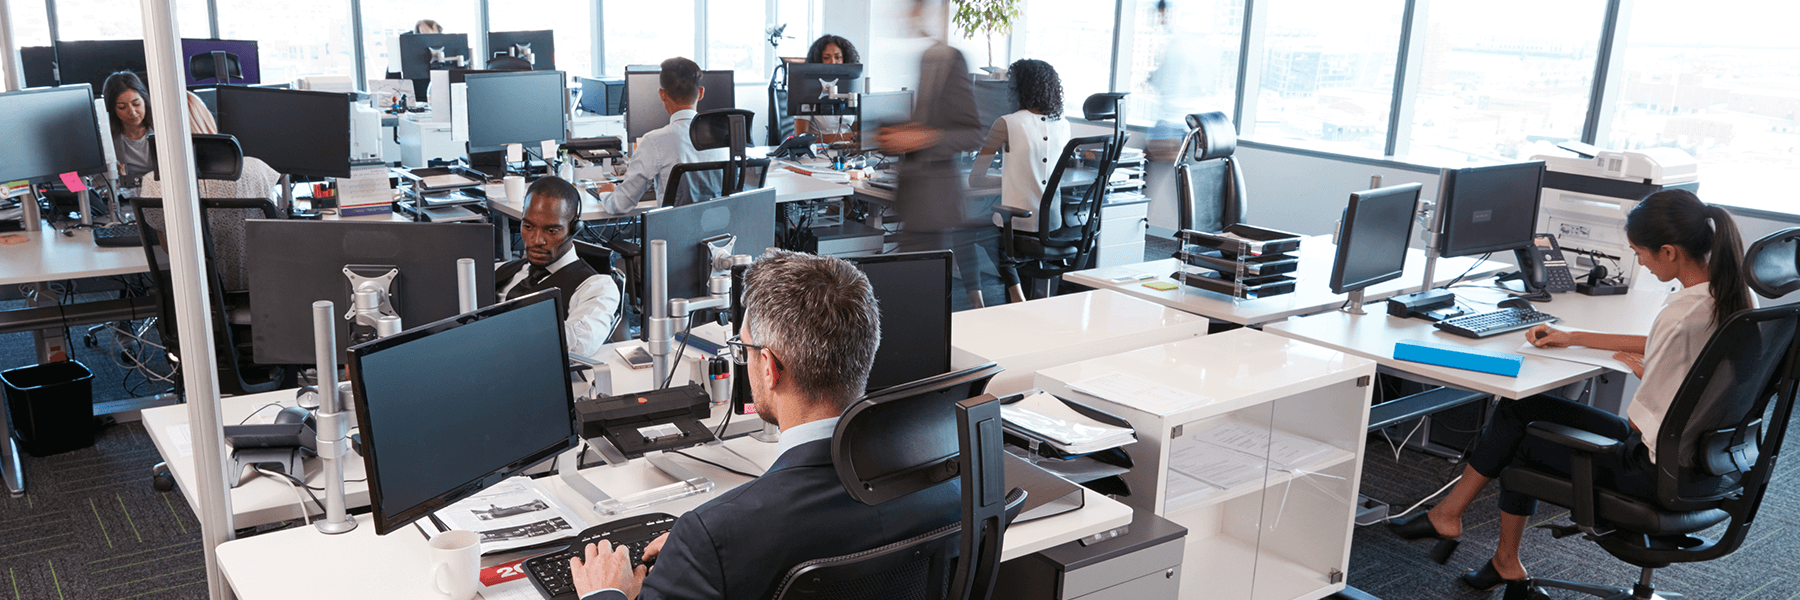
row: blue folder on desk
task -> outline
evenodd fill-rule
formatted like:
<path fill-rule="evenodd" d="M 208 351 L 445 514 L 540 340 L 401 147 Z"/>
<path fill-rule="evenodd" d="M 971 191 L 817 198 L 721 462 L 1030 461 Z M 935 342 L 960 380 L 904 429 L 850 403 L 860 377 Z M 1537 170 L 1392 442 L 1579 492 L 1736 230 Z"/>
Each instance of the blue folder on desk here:
<path fill-rule="evenodd" d="M 1415 340 L 1403 340 L 1396 342 L 1393 355 L 1395 359 L 1506 376 L 1517 377 L 1522 367 L 1523 356 L 1518 354 L 1497 352 L 1455 345 L 1429 343 Z"/>

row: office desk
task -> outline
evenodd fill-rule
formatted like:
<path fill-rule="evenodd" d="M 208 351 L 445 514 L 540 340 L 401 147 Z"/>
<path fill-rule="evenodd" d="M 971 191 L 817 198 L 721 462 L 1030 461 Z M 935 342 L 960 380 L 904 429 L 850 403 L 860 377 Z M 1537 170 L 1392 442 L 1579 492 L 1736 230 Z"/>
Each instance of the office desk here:
<path fill-rule="evenodd" d="M 92 231 L 87 229 L 74 230 L 73 236 L 64 236 L 46 222 L 36 232 L 5 232 L 0 235 L 23 235 L 29 240 L 22 244 L 0 246 L 0 285 L 26 284 L 57 280 L 130 274 L 148 271 L 145 253 L 142 247 L 101 248 L 93 244 Z"/>
<path fill-rule="evenodd" d="M 1098 289 L 1111 289 L 1174 308 L 1237 324 L 1255 326 L 1336 308 L 1345 302 L 1347 296 L 1332 293 L 1329 288 L 1330 274 L 1335 261 L 1336 246 L 1328 235 L 1303 238 L 1297 272 L 1289 274 L 1298 280 L 1294 292 L 1260 299 L 1240 299 L 1180 284 L 1168 276 L 1182 267 L 1180 261 L 1173 258 L 1127 265 L 1072 272 L 1064 275 L 1063 280 Z M 1366 289 L 1365 300 L 1373 301 L 1416 291 L 1423 278 L 1425 258 L 1422 250 L 1409 249 L 1405 270 L 1400 278 Z M 1444 285 L 1474 266 L 1466 279 L 1479 279 L 1510 267 L 1504 263 L 1489 261 L 1477 265 L 1474 257 L 1439 259 L 1434 274 L 1434 285 Z M 1155 282 L 1177 284 L 1176 290 L 1160 291 L 1143 286 Z M 1153 275 L 1155 279 L 1118 281 L 1114 279 L 1145 274 Z"/>
<path fill-rule="evenodd" d="M 992 361 L 1006 368 L 989 383 L 987 392 L 1000 396 L 1032 388 L 1034 375 L 1041 369 L 1205 335 L 1209 326 L 1208 319 L 1110 290 L 1098 290 L 959 312 L 952 315 L 952 369 L 961 369 Z"/>
<path fill-rule="evenodd" d="M 1383 311 L 1373 310 L 1364 315 L 1352 315 L 1337 311 L 1271 324 L 1264 331 L 1330 348 L 1376 361 L 1385 372 L 1400 374 L 1409 379 L 1515 399 L 1549 391 L 1605 372 L 1601 367 L 1525 354 L 1519 377 L 1508 377 L 1393 359 L 1394 343 L 1408 339 L 1512 353 L 1524 342 L 1523 332 L 1509 332 L 1476 340 L 1439 332 L 1426 320 L 1388 317 Z M 1556 326 L 1614 333 L 1647 334 L 1670 289 L 1641 268 L 1630 293 L 1620 296 L 1591 297 L 1573 293 L 1555 294 L 1553 302 L 1537 304 L 1536 308 L 1561 318 Z M 1491 304 L 1505 297 L 1500 291 L 1483 288 L 1459 287 L 1454 290 L 1477 310 L 1491 310 Z"/>
<path fill-rule="evenodd" d="M 772 166 L 766 177 L 765 186 L 775 188 L 778 202 L 811 201 L 849 196 L 858 190 L 850 184 L 832 182 L 797 173 L 785 168 Z"/>
<path fill-rule="evenodd" d="M 237 596 L 246 600 L 340 598 L 439 599 L 429 585 L 429 550 L 424 536 L 411 527 L 378 537 L 369 515 L 362 515 L 355 531 L 331 537 L 307 526 L 228 542 L 217 548 L 221 569 Z M 1084 509 L 1007 528 L 1001 559 L 1015 558 L 1130 523 L 1131 509 L 1104 496 L 1088 492 Z M 640 459 L 618 467 L 601 466 L 584 470 L 581 475 L 610 494 L 627 494 L 670 482 Z M 761 470 L 774 460 L 776 445 L 740 438 L 724 443 L 754 460 L 754 468 L 741 458 L 717 446 L 689 449 L 690 453 L 737 468 Z M 681 514 L 749 480 L 682 457 L 674 458 L 715 482 L 714 491 L 651 507 L 648 511 Z M 552 493 L 594 524 L 614 519 L 598 517 L 557 477 L 540 479 Z M 329 575 L 309 573 L 293 562 L 296 557 L 330 556 Z M 497 557 L 483 562 L 490 565 L 507 559 Z"/>

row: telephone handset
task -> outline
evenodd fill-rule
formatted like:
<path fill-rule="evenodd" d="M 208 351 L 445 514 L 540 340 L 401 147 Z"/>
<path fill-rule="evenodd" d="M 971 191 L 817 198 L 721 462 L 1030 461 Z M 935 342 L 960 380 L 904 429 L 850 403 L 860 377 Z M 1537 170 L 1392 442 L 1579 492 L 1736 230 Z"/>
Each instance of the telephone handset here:
<path fill-rule="evenodd" d="M 1576 287 L 1567 262 L 1554 236 L 1550 234 L 1537 233 L 1529 249 L 1515 250 L 1527 292 L 1536 293 L 1559 293 L 1571 291 Z"/>

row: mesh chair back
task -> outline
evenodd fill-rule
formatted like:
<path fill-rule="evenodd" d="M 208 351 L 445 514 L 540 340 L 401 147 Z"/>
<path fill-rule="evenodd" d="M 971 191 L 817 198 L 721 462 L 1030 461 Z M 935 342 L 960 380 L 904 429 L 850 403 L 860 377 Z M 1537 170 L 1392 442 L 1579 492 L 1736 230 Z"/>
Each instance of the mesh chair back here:
<path fill-rule="evenodd" d="M 1748 249 L 1744 263 L 1747 282 L 1752 290 L 1765 297 L 1776 298 L 1800 289 L 1800 228 L 1791 228 L 1770 235 L 1756 242 Z"/>
<path fill-rule="evenodd" d="M 1720 500 L 1741 494 L 1745 477 L 1759 465 L 1762 420 L 1770 399 L 1787 387 L 1795 354 L 1796 328 L 1800 323 L 1800 306 L 1784 306 L 1739 311 L 1713 334 L 1679 388 L 1657 434 L 1658 499 L 1666 510 L 1690 511 L 1716 507 Z"/>
<path fill-rule="evenodd" d="M 941 600 L 952 576 L 957 555 L 960 524 L 951 524 L 928 533 L 861 553 L 806 562 L 793 568 L 778 587 L 775 597 L 780 600 Z"/>
<path fill-rule="evenodd" d="M 1065 218 L 1078 214 L 1088 202 L 1104 195 L 1104 180 L 1101 176 L 1110 172 L 1104 159 L 1112 136 L 1097 135 L 1070 139 L 1059 152 L 1056 165 L 1047 181 L 1044 196 L 1040 198 L 1038 209 L 1038 236 L 1046 247 L 1067 247 L 1073 239 L 1056 233 L 1068 225 L 1078 223 Z M 1078 193 L 1066 196 L 1062 194 L 1066 181 L 1079 173 L 1085 174 L 1084 156 L 1095 157 L 1093 171 L 1097 185 L 1084 186 Z"/>
<path fill-rule="evenodd" d="M 668 181 L 668 188 L 664 194 L 663 205 L 675 207 L 711 200 L 724 194 L 726 173 L 731 164 L 727 161 L 677 164 L 671 171 Z"/>
<path fill-rule="evenodd" d="M 245 292 L 249 289 L 246 229 L 244 223 L 250 219 L 279 219 L 279 213 L 271 201 L 264 199 L 203 199 L 201 209 L 206 218 L 202 233 L 208 249 L 207 262 L 222 292 Z M 140 220 L 160 235 L 165 231 L 163 200 L 156 198 L 138 199 Z M 167 257 L 161 243 L 156 243 L 153 258 L 159 257 L 158 268 L 167 270 Z"/>

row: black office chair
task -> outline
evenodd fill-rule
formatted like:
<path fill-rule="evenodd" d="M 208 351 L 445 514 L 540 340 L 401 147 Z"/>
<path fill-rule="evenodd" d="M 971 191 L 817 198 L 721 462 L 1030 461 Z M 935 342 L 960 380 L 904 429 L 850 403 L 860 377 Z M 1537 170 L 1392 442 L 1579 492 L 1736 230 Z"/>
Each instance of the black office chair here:
<path fill-rule="evenodd" d="M 532 70 L 532 63 L 523 58 L 507 55 L 501 55 L 493 58 L 488 61 L 485 68 L 489 70 L 501 70 L 524 71 Z"/>
<path fill-rule="evenodd" d="M 1772 299 L 1781 297 L 1800 289 L 1800 228 L 1790 228 L 1767 236 L 1755 242 L 1748 249 L 1744 265 L 1750 287 L 1758 294 Z"/>
<path fill-rule="evenodd" d="M 1026 494 L 1022 489 L 1004 490 L 999 399 L 983 394 L 987 382 L 1002 369 L 992 363 L 891 388 L 864 397 L 844 412 L 831 440 L 834 466 L 847 491 L 855 500 L 872 506 L 938 485 L 954 477 L 961 478 L 962 520 L 915 537 L 853 554 L 805 562 L 790 569 L 774 595 L 779 600 L 871 599 L 876 600 L 984 600 L 992 594 L 1005 528 L 1022 508 Z"/>
<path fill-rule="evenodd" d="M 788 64 L 792 59 L 783 57 L 773 69 L 768 89 L 769 104 L 767 114 L 771 115 L 767 131 L 766 146 L 778 146 L 795 132 L 795 126 L 792 118 L 787 113 L 788 93 L 786 77 Z"/>
<path fill-rule="evenodd" d="M 631 312 L 631 305 L 625 293 L 628 284 L 621 270 L 613 268 L 613 251 L 605 246 L 576 239 L 573 243 L 573 250 L 579 259 L 586 263 L 597 272 L 610 276 L 621 291 L 621 295 L 612 330 L 607 337 L 608 343 L 626 341 L 629 337 L 630 327 L 626 324 Z"/>
<path fill-rule="evenodd" d="M 1034 233 L 1015 232 L 1012 219 L 1030 217 L 1033 212 L 1002 205 L 995 209 L 1002 216 L 1001 237 L 999 241 L 1000 267 L 1016 273 L 1019 283 L 1008 285 L 1009 298 L 1016 301 L 1026 298 L 1023 285 L 1025 281 L 1044 281 L 1049 285 L 1041 294 L 1056 295 L 1061 274 L 1090 267 L 1100 224 L 1098 210 L 1107 190 L 1107 185 L 1128 136 L 1122 125 L 1124 93 L 1108 93 L 1091 95 L 1084 103 L 1084 115 L 1088 121 L 1115 120 L 1114 133 L 1071 139 L 1063 148 L 1040 201 L 1038 231 Z M 1064 181 L 1071 168 L 1086 163 L 1093 164 L 1094 179 L 1073 196 L 1061 194 L 1062 189 L 1069 187 Z"/>
<path fill-rule="evenodd" d="M 1572 449 L 1572 477 L 1563 477 L 1524 467 L 1509 468 L 1500 477 L 1504 487 L 1570 509 L 1573 526 L 1549 526 L 1556 538 L 1579 532 L 1615 557 L 1643 569 L 1632 589 L 1545 579 L 1533 580 L 1539 585 L 1613 599 L 1681 598 L 1678 594 L 1656 591 L 1652 583 L 1653 570 L 1675 563 L 1711 560 L 1732 553 L 1743 543 L 1756 516 L 1778 458 L 1795 399 L 1796 357 L 1800 357 L 1800 304 L 1739 311 L 1712 335 L 1678 390 L 1656 436 L 1656 498 L 1629 497 L 1596 485 L 1591 456 L 1620 451 L 1621 441 L 1555 424 L 1532 423 L 1529 434 Z M 1786 272 L 1748 270 L 1755 290 L 1800 287 L 1792 246 L 1765 238 L 1746 259 L 1746 264 L 1787 260 Z M 1721 523 L 1727 523 L 1714 539 L 1699 534 Z"/>
<path fill-rule="evenodd" d="M 1237 141 L 1235 127 L 1224 112 L 1192 113 L 1185 117 L 1190 130 L 1182 142 L 1176 161 L 1178 201 L 1178 230 L 1219 231 L 1228 225 L 1244 223 L 1245 210 L 1244 180 L 1239 163 L 1234 156 Z"/>
<path fill-rule="evenodd" d="M 666 206 L 681 206 L 764 186 L 771 161 L 767 159 L 749 159 L 747 155 L 748 133 L 754 117 L 754 112 L 741 109 L 720 109 L 699 114 L 691 121 L 689 134 L 696 150 L 729 149 L 729 158 L 724 161 L 678 164 L 671 171 L 664 201 Z"/>

